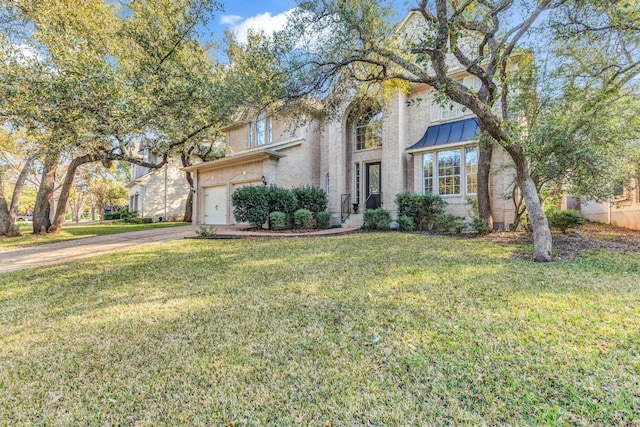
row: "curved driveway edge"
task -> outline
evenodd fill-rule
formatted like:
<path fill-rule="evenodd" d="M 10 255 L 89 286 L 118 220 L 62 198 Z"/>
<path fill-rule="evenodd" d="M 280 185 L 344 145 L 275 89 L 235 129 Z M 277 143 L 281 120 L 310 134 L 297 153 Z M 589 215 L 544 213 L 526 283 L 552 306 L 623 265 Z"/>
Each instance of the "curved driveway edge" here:
<path fill-rule="evenodd" d="M 0 252 L 0 274 L 10 272 L 41 267 L 64 262 L 82 259 L 150 244 L 180 239 L 187 237 L 196 237 L 196 232 L 200 227 L 191 225 L 147 230 L 100 236 L 84 238 L 7 251 Z M 358 228 L 341 228 L 322 230 L 306 233 L 277 233 L 248 231 L 242 226 L 217 226 L 217 235 L 221 237 L 225 236 L 245 238 L 289 238 L 310 237 L 350 233 L 359 230 Z"/>
<path fill-rule="evenodd" d="M 46 266 L 63 262 L 82 259 L 149 244 L 173 240 L 195 235 L 196 226 L 179 226 L 107 235 L 84 238 L 7 251 L 0 252 L 0 273 L 3 273 Z"/>

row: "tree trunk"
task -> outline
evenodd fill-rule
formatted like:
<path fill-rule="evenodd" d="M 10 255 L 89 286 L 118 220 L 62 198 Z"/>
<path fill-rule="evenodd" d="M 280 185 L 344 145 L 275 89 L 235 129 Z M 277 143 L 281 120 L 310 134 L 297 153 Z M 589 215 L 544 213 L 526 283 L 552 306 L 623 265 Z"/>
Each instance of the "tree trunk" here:
<path fill-rule="evenodd" d="M 493 149 L 493 140 L 486 132 L 482 132 L 480 139 L 478 157 L 477 186 L 478 214 L 481 219 L 485 221 L 489 232 L 493 230 L 493 219 L 490 198 L 489 186 L 491 161 Z"/>
<path fill-rule="evenodd" d="M 60 232 L 65 219 L 66 210 L 70 193 L 77 169 L 81 165 L 93 161 L 89 156 L 83 156 L 73 160 L 67 170 L 63 184 L 61 188 L 53 224 L 49 225 L 48 232 L 56 234 Z"/>
<path fill-rule="evenodd" d="M 4 191 L 3 174 L 0 169 L 0 235 L 5 235 L 10 236 L 10 233 L 13 233 L 17 227 L 15 224 L 15 217 L 11 218 L 8 205 L 5 198 Z"/>
<path fill-rule="evenodd" d="M 517 183 L 521 191 L 531 223 L 533 231 L 534 247 L 534 261 L 539 262 L 548 262 L 552 260 L 552 239 L 551 234 L 546 216 L 542 207 L 536 186 L 530 175 L 528 162 L 520 149 L 512 146 L 507 148 L 516 166 L 516 177 Z"/>
<path fill-rule="evenodd" d="M 34 159 L 32 158 L 28 158 L 19 175 L 15 183 L 11 202 L 11 206 L 7 207 L 6 200 L 2 188 L 2 178 L 0 175 L 0 235 L 4 234 L 9 237 L 13 237 L 22 235 L 15 221 L 16 216 L 19 204 L 28 175 L 33 167 Z"/>
<path fill-rule="evenodd" d="M 55 179 L 58 163 L 58 155 L 48 154 L 45 160 L 42 177 L 38 191 L 33 216 L 33 230 L 34 234 L 42 233 L 47 231 L 51 224 L 50 216 L 53 199 L 53 195 L 55 183 Z"/>
<path fill-rule="evenodd" d="M 193 193 L 194 189 L 193 186 L 194 182 L 190 172 L 185 172 L 186 179 L 189 184 L 189 192 L 187 196 L 185 208 L 183 222 L 192 222 L 193 210 Z M 190 166 L 187 155 L 183 152 L 181 155 L 181 162 L 183 167 Z"/>

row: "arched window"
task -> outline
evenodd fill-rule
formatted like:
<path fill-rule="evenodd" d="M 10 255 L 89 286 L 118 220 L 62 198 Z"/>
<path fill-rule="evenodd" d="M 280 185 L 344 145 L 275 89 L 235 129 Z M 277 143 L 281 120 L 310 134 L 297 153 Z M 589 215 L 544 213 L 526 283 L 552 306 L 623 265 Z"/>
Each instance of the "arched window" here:
<path fill-rule="evenodd" d="M 355 124 L 355 150 L 361 150 L 375 148 L 382 146 L 382 112 L 376 109 L 370 108 L 359 116 Z"/>

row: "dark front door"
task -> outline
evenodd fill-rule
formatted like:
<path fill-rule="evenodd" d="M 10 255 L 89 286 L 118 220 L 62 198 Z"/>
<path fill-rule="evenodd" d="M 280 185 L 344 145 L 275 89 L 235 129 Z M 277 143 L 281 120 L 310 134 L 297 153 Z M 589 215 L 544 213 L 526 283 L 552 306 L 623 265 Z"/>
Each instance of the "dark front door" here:
<path fill-rule="evenodd" d="M 366 201 L 365 206 L 368 209 L 380 208 L 382 202 L 381 183 L 381 162 L 375 163 L 366 163 L 365 196 Z"/>

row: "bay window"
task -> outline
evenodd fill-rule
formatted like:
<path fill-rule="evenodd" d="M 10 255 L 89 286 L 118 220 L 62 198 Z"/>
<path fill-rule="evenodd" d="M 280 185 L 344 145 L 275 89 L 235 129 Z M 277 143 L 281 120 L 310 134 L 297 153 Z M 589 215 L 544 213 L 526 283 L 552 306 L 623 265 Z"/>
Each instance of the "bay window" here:
<path fill-rule="evenodd" d="M 427 153 L 423 154 L 423 192 L 443 195 L 462 195 L 463 193 L 468 195 L 475 194 L 477 190 L 477 147 L 467 147 L 463 148 L 459 148 Z"/>

